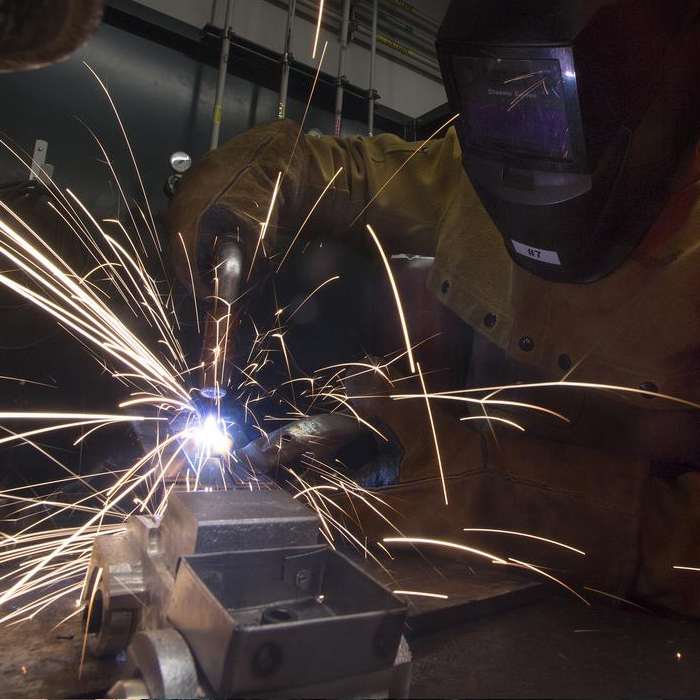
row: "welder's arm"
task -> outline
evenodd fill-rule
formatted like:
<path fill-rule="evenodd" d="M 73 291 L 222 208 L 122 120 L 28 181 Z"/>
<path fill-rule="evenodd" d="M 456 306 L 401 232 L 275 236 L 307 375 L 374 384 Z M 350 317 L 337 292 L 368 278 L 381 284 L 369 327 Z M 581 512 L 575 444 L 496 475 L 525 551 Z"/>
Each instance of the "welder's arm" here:
<path fill-rule="evenodd" d="M 183 177 L 167 217 L 176 269 L 182 281 L 190 287 L 192 277 L 199 296 L 211 294 L 211 282 L 206 278 L 216 258 L 216 249 L 227 237 L 237 242 L 241 249 L 243 282 L 255 278 L 255 270 L 266 270 L 266 261 L 276 254 L 279 262 L 281 232 L 293 236 L 330 181 L 334 180 L 301 235 L 302 241 L 312 237 L 345 241 L 358 248 L 373 249 L 364 224 L 371 223 L 388 253 L 433 254 L 436 245 L 435 230 L 441 211 L 448 205 L 461 177 L 459 150 L 453 132 L 443 139 L 434 140 L 405 163 L 419 147 L 388 134 L 373 138 L 352 137 L 344 139 L 301 137 L 298 124 L 285 120 L 259 126 L 208 154 Z M 271 214 L 270 206 L 279 174 L 284 174 Z M 261 228 L 269 215 L 269 224 L 261 241 Z M 385 186 L 403 165 L 400 173 Z M 363 212 L 376 195 L 376 200 Z"/>

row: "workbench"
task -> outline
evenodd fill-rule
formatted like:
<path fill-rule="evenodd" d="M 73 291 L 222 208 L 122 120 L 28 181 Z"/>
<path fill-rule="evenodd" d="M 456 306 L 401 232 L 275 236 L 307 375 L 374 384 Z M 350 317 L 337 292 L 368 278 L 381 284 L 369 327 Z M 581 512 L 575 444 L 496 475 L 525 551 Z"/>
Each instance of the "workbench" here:
<path fill-rule="evenodd" d="M 449 602 L 417 598 L 409 600 L 409 641 L 413 656 L 411 696 L 431 698 L 450 697 L 498 698 L 657 697 L 694 698 L 700 697 L 700 623 L 692 620 L 644 612 L 627 606 L 613 606 L 605 601 L 594 600 L 589 608 L 570 595 L 517 574 L 496 572 L 445 559 L 416 557 L 404 561 L 400 557 L 387 568 L 394 581 L 412 588 L 435 586 L 450 597 Z M 120 658 L 107 662 L 86 656 L 81 679 L 77 675 L 82 648 L 81 616 L 77 616 L 57 629 L 51 628 L 75 607 L 72 599 L 40 619 L 0 630 L 0 697 L 101 697 L 119 674 Z"/>

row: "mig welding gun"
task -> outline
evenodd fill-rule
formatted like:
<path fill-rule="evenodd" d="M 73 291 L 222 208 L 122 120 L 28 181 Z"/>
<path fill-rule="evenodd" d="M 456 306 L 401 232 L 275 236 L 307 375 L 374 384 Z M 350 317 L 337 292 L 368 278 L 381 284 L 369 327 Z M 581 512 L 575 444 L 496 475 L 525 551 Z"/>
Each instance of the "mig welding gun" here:
<path fill-rule="evenodd" d="M 239 318 L 239 298 L 243 268 L 243 256 L 239 244 L 230 237 L 224 237 L 217 244 L 214 262 L 214 275 L 213 306 L 207 314 L 204 327 L 202 353 L 202 379 L 199 391 L 206 400 L 217 400 L 225 396 L 230 382 L 232 365 L 234 327 Z"/>

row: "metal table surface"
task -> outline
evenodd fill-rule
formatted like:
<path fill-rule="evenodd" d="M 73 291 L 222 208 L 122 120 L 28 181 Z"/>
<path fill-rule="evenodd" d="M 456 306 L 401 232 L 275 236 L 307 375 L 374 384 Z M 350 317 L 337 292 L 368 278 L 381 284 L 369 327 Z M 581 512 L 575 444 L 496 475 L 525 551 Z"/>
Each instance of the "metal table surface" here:
<path fill-rule="evenodd" d="M 588 608 L 575 599 L 556 595 L 487 615 L 447 629 L 412 637 L 410 643 L 414 658 L 411 691 L 412 698 L 494 698 L 700 698 L 700 622 L 669 618 L 608 606 Z M 82 679 L 77 678 L 82 639 L 77 617 L 57 630 L 51 630 L 63 611 L 56 611 L 54 619 L 35 620 L 20 627 L 0 629 L 0 698 L 53 697 L 101 697 L 118 672 L 117 666 L 87 657 Z"/>
<path fill-rule="evenodd" d="M 75 610 L 75 603 L 67 600 L 46 614 L 15 626 L 0 627 L 0 698 L 27 698 L 100 697 L 118 675 L 117 664 L 96 659 L 86 654 L 80 678 L 79 670 L 82 653 L 83 637 L 81 614 L 76 616 L 56 628 L 56 624 Z"/>
<path fill-rule="evenodd" d="M 700 621 L 664 617 L 633 610 L 611 607 L 586 607 L 578 600 L 557 595 L 522 607 L 472 621 L 449 629 L 412 639 L 410 645 L 414 656 L 412 678 L 411 697 L 418 698 L 700 698 Z"/>

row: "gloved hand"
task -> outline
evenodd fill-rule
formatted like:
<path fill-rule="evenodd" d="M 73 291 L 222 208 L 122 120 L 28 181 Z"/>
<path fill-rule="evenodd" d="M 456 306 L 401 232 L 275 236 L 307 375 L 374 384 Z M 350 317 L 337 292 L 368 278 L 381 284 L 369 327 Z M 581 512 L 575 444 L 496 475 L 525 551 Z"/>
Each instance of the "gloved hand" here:
<path fill-rule="evenodd" d="M 274 475 L 282 467 L 293 465 L 303 454 L 313 454 L 313 460 L 322 463 L 331 463 L 336 454 L 349 443 L 362 434 L 363 426 L 354 416 L 331 413 L 298 420 L 264 436 L 235 451 L 233 457 L 234 462 L 244 473 Z"/>
<path fill-rule="evenodd" d="M 443 197 L 425 197 L 426 191 L 452 193 L 464 178 L 460 160 L 455 156 L 456 136 L 434 140 L 420 150 L 420 157 L 409 158 L 420 144 L 410 144 L 389 133 L 373 138 L 307 138 L 292 120 L 277 120 L 254 128 L 229 141 L 194 164 L 182 178 L 167 213 L 166 224 L 171 237 L 171 249 L 177 274 L 185 286 L 194 288 L 200 299 L 210 294 L 215 242 L 223 236 L 232 236 L 241 248 L 245 281 L 255 279 L 256 269 L 277 252 L 281 228 L 293 239 L 313 208 L 313 213 L 304 230 L 304 235 L 349 243 L 355 250 L 367 251 L 376 259 L 377 252 L 364 226 L 370 222 L 380 238 L 386 254 L 402 253 L 431 256 L 435 254 L 437 226 L 445 205 Z"/>
<path fill-rule="evenodd" d="M 225 337 L 233 333 L 241 309 L 230 308 L 268 268 L 268 258 L 275 249 L 279 219 L 289 216 L 308 163 L 307 145 L 303 137 L 298 140 L 299 127 L 291 122 L 285 121 L 261 125 L 209 153 L 189 170 L 180 182 L 167 214 L 167 224 L 172 240 L 171 247 L 175 269 L 182 283 L 192 289 L 199 300 L 208 300 L 210 304 L 204 336 L 203 350 L 204 372 L 201 385 L 213 393 L 227 387 L 232 364 L 230 359 L 235 347 L 234 339 Z"/>
<path fill-rule="evenodd" d="M 470 475 L 483 472 L 481 436 L 435 402 L 430 405 L 439 442 L 444 481 L 437 460 L 425 399 L 394 400 L 391 395 L 420 392 L 420 382 L 399 375 L 394 365 L 378 374 L 373 371 L 355 372 L 344 382 L 348 400 L 355 413 L 322 415 L 292 423 L 234 452 L 235 461 L 255 473 L 277 474 L 279 481 L 297 486 L 301 483 L 289 478 L 284 467 L 297 469 L 299 475 L 313 487 L 334 485 L 339 472 L 350 482 L 358 483 L 359 488 L 325 493 L 334 497 L 344 512 L 356 514 L 364 533 L 376 538 L 381 535 L 396 534 L 387 519 L 399 529 L 413 534 L 440 533 L 446 536 L 459 534 L 453 506 L 477 508 L 478 490 L 467 497 L 459 485 Z M 367 462 L 351 464 L 346 458 L 340 463 L 335 460 L 338 454 L 359 438 L 372 441 L 376 449 L 371 451 Z M 364 487 L 385 501 L 385 505 L 361 495 Z M 310 453 L 298 468 L 297 461 L 304 453 Z M 445 505 L 445 490 L 452 505 Z"/>
<path fill-rule="evenodd" d="M 435 253 L 437 228 L 435 222 L 441 218 L 444 205 L 443 197 L 425 197 L 425 191 L 448 192 L 464 177 L 459 159 L 454 154 L 456 137 L 434 141 L 418 151 L 419 144 L 410 144 L 389 133 L 370 139 L 362 137 L 310 139 L 304 136 L 299 125 L 289 120 L 280 120 L 256 127 L 230 141 L 194 164 L 181 180 L 167 213 L 167 227 L 171 236 L 171 249 L 177 274 L 184 285 L 193 289 L 200 300 L 210 297 L 218 243 L 230 238 L 240 247 L 240 293 L 245 293 L 266 270 L 275 269 L 289 250 L 278 243 L 281 230 L 292 244 L 303 227 L 303 236 L 345 242 L 358 251 L 366 251 L 376 260 L 377 250 L 364 225 L 368 223 L 374 227 L 387 255 L 398 253 L 429 256 Z"/>
<path fill-rule="evenodd" d="M 181 180 L 167 213 L 166 224 L 171 237 L 171 247 L 176 273 L 185 286 L 193 288 L 200 299 L 211 295 L 218 248 L 225 241 L 233 241 L 239 246 L 241 262 L 239 280 L 244 285 L 255 278 L 255 265 L 261 265 L 264 269 L 266 257 L 275 249 L 279 222 L 294 215 L 300 189 L 305 183 L 308 167 L 308 146 L 303 136 L 299 138 L 299 126 L 287 120 L 260 125 L 209 153 L 191 167 Z M 278 178 L 280 186 L 272 204 Z"/>

